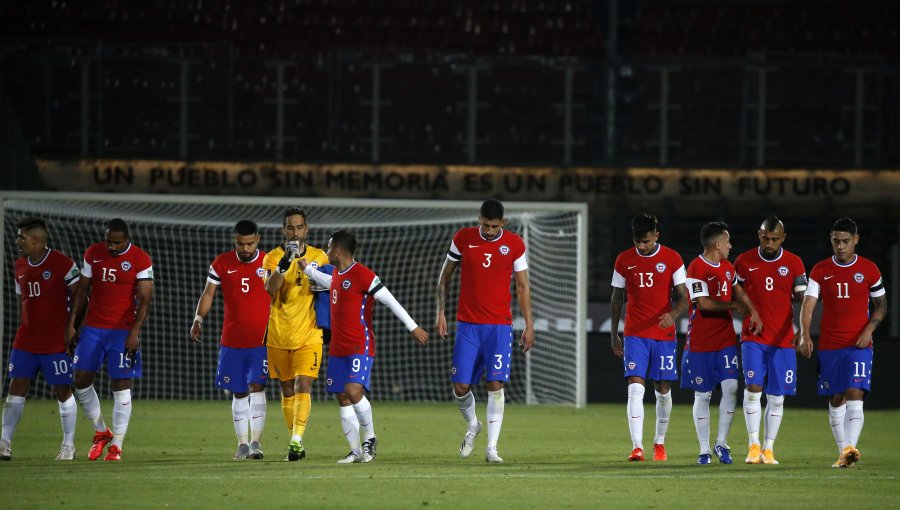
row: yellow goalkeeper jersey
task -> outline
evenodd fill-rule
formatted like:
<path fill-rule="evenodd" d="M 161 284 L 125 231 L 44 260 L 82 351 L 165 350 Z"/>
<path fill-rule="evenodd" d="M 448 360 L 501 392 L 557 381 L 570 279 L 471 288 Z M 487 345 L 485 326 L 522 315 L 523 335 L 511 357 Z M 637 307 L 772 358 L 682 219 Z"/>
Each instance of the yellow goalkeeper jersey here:
<path fill-rule="evenodd" d="M 284 283 L 272 299 L 266 345 L 270 347 L 291 350 L 297 349 L 309 344 L 323 344 L 322 330 L 317 326 L 314 308 L 314 294 L 310 289 L 309 277 L 300 270 L 296 258 L 284 276 Z M 277 266 L 284 254 L 284 247 L 278 246 L 268 252 L 264 259 L 263 264 L 267 277 L 277 271 Z M 328 264 L 328 258 L 323 250 L 307 245 L 305 252 L 302 256 L 308 262 L 315 262 L 320 265 Z"/>

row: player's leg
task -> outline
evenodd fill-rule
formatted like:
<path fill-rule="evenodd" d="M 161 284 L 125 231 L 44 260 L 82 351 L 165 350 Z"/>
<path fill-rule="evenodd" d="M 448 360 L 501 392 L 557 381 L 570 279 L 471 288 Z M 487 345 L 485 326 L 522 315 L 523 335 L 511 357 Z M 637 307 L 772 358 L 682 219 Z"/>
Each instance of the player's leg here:
<path fill-rule="evenodd" d="M 345 464 L 362 462 L 362 455 L 359 434 L 359 422 L 355 411 L 349 397 L 344 392 L 346 386 L 349 381 L 350 367 L 350 357 L 329 356 L 326 372 L 326 391 L 331 394 L 335 394 L 339 405 L 342 430 L 350 448 L 350 452 L 336 463 Z"/>
<path fill-rule="evenodd" d="M 216 371 L 216 387 L 231 392 L 232 396 L 231 404 L 233 424 L 237 440 L 237 449 L 232 460 L 244 460 L 249 458 L 249 430 L 250 416 L 249 393 L 244 369 L 243 356 L 240 349 L 223 346 L 220 346 Z"/>
<path fill-rule="evenodd" d="M 846 365 L 848 374 L 845 393 L 846 401 L 845 431 L 847 446 L 842 453 L 843 464 L 847 467 L 853 466 L 860 458 L 858 443 L 864 423 L 863 399 L 870 390 L 871 371 L 873 356 L 873 350 L 868 349 L 850 349 Z"/>
<path fill-rule="evenodd" d="M 846 349 L 839 349 L 835 350 L 819 350 L 818 355 L 819 374 L 817 383 L 819 395 L 828 397 L 829 423 L 838 448 L 839 456 L 838 460 L 833 463 L 832 467 L 843 467 L 842 460 L 844 450 L 848 445 L 846 441 L 845 424 L 847 409 L 844 392 L 847 378 L 845 367 Z"/>
<path fill-rule="evenodd" d="M 271 378 L 278 381 L 280 385 L 281 395 L 281 407 L 284 419 L 289 433 L 292 431 L 294 420 L 295 394 L 291 363 L 294 351 L 283 349 L 267 347 L 268 365 Z"/>
<path fill-rule="evenodd" d="M 289 445 L 289 459 L 299 460 L 305 457 L 305 449 L 302 442 L 302 437 L 305 431 L 311 411 L 311 392 L 313 381 L 317 378 L 322 354 L 322 344 L 315 344 L 306 346 L 296 351 L 292 359 L 292 368 L 295 375 L 294 382 L 294 403 L 291 441 Z"/>
<path fill-rule="evenodd" d="M 374 358 L 366 355 L 356 355 L 349 358 L 350 375 L 344 389 L 344 394 L 349 399 L 359 425 L 359 434 L 361 443 L 362 459 L 364 463 L 371 462 L 376 456 L 377 442 L 371 405 L 365 395 L 371 375 L 374 362 Z"/>
<path fill-rule="evenodd" d="M 797 380 L 797 370 L 796 351 L 792 348 L 782 348 L 772 347 L 767 358 L 768 375 L 766 386 L 766 393 L 767 405 L 765 411 L 765 439 L 763 447 L 763 462 L 767 464 L 778 464 L 774 457 L 774 445 L 784 414 L 784 404 L 785 396 L 796 394 Z"/>
<path fill-rule="evenodd" d="M 9 362 L 9 372 L 10 384 L 7 396 L 3 407 L 2 418 L 2 432 L 0 432 L 0 460 L 11 460 L 11 445 L 15 431 L 23 413 L 27 394 L 32 380 L 40 367 L 38 355 L 16 349 L 12 349 Z"/>
<path fill-rule="evenodd" d="M 749 451 L 744 463 L 751 464 L 759 464 L 763 461 L 760 437 L 760 428 L 762 412 L 761 403 L 763 384 L 767 377 L 767 373 L 765 360 L 767 347 L 756 342 L 744 341 L 741 345 L 741 361 L 745 384 L 743 407 L 746 427 L 748 434 Z"/>
<path fill-rule="evenodd" d="M 267 405 L 265 388 L 269 375 L 267 352 L 265 347 L 260 346 L 255 348 L 243 349 L 245 382 L 249 391 L 248 401 L 250 412 L 250 458 L 256 460 L 263 459 L 264 455 L 260 445 L 265 425 Z"/>
<path fill-rule="evenodd" d="M 106 366 L 111 382 L 114 400 L 112 418 L 113 425 L 112 427 L 113 437 L 104 460 L 114 461 L 121 460 L 122 449 L 125 435 L 126 435 L 133 409 L 132 395 L 133 379 L 142 377 L 142 363 L 140 351 L 135 352 L 133 357 L 126 354 L 125 341 L 129 333 L 129 330 L 108 330 L 106 334 Z"/>
<path fill-rule="evenodd" d="M 718 430 L 714 452 L 723 464 L 732 464 L 730 448 L 727 444 L 727 437 L 734 418 L 737 402 L 738 383 L 737 379 L 739 367 L 737 345 L 718 351 L 715 367 L 715 381 L 720 385 L 722 393 L 719 408 L 719 417 Z"/>
<path fill-rule="evenodd" d="M 652 352 L 650 359 L 650 366 L 649 377 L 654 380 L 656 403 L 656 423 L 654 441 L 654 460 L 659 461 L 667 460 L 667 455 L 664 444 L 672 409 L 671 386 L 670 382 L 678 379 L 676 358 L 677 342 L 673 341 L 655 341 L 651 344 Z"/>
<path fill-rule="evenodd" d="M 502 426 L 505 408 L 505 398 L 504 385 L 510 378 L 512 346 L 514 342 L 512 325 L 480 325 L 482 344 L 481 354 L 486 363 L 487 377 L 486 375 L 487 405 L 486 415 L 487 421 L 487 438 L 486 461 L 490 463 L 498 463 L 503 462 L 496 451 Z"/>
<path fill-rule="evenodd" d="M 470 387 L 481 375 L 483 363 L 480 354 L 480 343 L 474 324 L 463 322 L 458 322 L 457 331 L 452 357 L 451 380 L 453 384 L 454 397 L 461 414 L 467 425 L 467 429 L 459 450 L 459 456 L 468 457 L 473 450 L 475 438 L 479 435 L 482 429 L 482 423 L 477 420 L 475 399 Z"/>
<path fill-rule="evenodd" d="M 652 345 L 653 340 L 630 336 L 625 336 L 623 340 L 623 351 L 624 375 L 628 383 L 627 388 L 626 416 L 633 449 L 627 460 L 631 461 L 640 461 L 644 460 L 642 437 L 643 433 L 645 382 L 652 362 L 650 364 Z"/>
<path fill-rule="evenodd" d="M 712 392 L 715 386 L 713 382 L 713 358 L 716 353 L 705 353 L 691 352 L 686 350 L 682 359 L 681 388 L 694 390 L 694 399 L 692 414 L 700 449 L 697 464 L 710 464 L 711 458 L 709 441 L 710 431 L 710 403 Z"/>
<path fill-rule="evenodd" d="M 113 434 L 103 419 L 99 398 L 94 387 L 95 376 L 106 356 L 105 343 L 107 330 L 85 326 L 79 332 L 78 341 L 73 358 L 73 371 L 75 387 L 75 396 L 86 418 L 90 420 L 95 431 L 91 448 L 88 453 L 89 460 L 98 460 L 108 443 L 113 440 Z"/>
<path fill-rule="evenodd" d="M 56 460 L 74 460 L 74 437 L 76 425 L 77 404 L 72 392 L 71 386 L 73 381 L 71 366 L 71 360 L 66 352 L 40 355 L 41 370 L 47 383 L 51 385 L 58 402 L 63 438 Z"/>

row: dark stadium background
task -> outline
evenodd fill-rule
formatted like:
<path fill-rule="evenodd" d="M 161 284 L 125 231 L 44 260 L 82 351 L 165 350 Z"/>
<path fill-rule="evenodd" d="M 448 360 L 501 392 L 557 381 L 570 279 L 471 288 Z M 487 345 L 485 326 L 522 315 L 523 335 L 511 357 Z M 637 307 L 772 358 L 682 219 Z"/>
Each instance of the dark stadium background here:
<path fill-rule="evenodd" d="M 47 190 L 35 161 L 126 160 L 386 164 L 542 169 L 603 169 L 614 174 L 638 167 L 661 174 L 672 169 L 712 169 L 727 177 L 753 169 L 760 178 L 786 170 L 827 171 L 834 179 L 855 168 L 888 185 L 872 196 L 858 191 L 797 201 L 791 193 L 760 193 L 758 199 L 737 201 L 726 195 L 649 197 L 600 189 L 577 197 L 590 203 L 589 296 L 595 310 L 608 301 L 612 260 L 630 241 L 628 219 L 648 209 L 661 217 L 663 240 L 689 261 L 699 252 L 698 231 L 702 222 L 722 218 L 730 223 L 735 255 L 753 246 L 759 221 L 774 211 L 788 226 L 788 248 L 801 256 L 808 268 L 830 254 L 827 230 L 836 217 L 852 216 L 862 228 L 858 252 L 875 261 L 884 273 L 893 314 L 878 330 L 876 382 L 870 405 L 900 407 L 900 395 L 886 391 L 891 363 L 900 358 L 900 326 L 897 319 L 900 141 L 900 3 L 892 1 L 632 0 L 150 0 L 146 2 L 35 0 L 0 2 L 0 159 L 3 190 Z M 594 332 L 589 337 L 589 400 L 619 402 L 624 393 L 618 361 L 608 353 L 608 335 Z M 803 404 L 814 405 L 814 362 L 801 362 Z M 403 194 L 380 190 L 380 198 L 403 198 Z"/>

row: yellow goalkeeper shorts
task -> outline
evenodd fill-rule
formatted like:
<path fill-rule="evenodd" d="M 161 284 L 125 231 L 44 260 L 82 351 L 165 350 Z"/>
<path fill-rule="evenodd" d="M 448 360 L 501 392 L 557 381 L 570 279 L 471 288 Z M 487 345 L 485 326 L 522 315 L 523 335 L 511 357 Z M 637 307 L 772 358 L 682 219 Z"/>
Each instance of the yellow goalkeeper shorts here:
<path fill-rule="evenodd" d="M 270 347 L 267 350 L 268 354 L 269 372 L 270 378 L 285 381 L 293 380 L 298 376 L 305 376 L 317 378 L 322 358 L 323 344 L 311 344 L 294 350 L 290 350 Z"/>

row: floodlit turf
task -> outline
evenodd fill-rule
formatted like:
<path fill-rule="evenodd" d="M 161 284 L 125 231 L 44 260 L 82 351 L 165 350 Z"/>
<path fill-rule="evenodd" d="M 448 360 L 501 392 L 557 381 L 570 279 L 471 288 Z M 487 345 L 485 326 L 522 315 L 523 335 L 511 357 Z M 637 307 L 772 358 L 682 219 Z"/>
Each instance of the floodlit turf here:
<path fill-rule="evenodd" d="M 697 447 L 689 405 L 675 406 L 667 441 L 669 462 L 626 463 L 630 450 L 624 405 L 592 405 L 585 409 L 508 405 L 499 450 L 506 462 L 499 466 L 484 463 L 485 434 L 480 436 L 470 459 L 458 459 L 457 449 L 465 429 L 454 404 L 405 404 L 373 402 L 374 418 L 379 440 L 377 459 L 370 465 L 334 465 L 347 451 L 335 402 L 315 402 L 306 441 L 308 459 L 294 463 L 283 462 L 289 439 L 278 402 L 269 401 L 267 430 L 263 441 L 264 461 L 231 462 L 235 445 L 229 402 L 161 402 L 136 400 L 121 463 L 85 460 L 93 430 L 79 415 L 75 462 L 54 462 L 60 435 L 57 407 L 53 401 L 28 400 L 13 446 L 13 461 L 0 463 L 2 508 L 303 508 L 424 507 L 467 508 L 737 508 L 885 508 L 895 506 L 900 488 L 900 411 L 867 411 L 859 466 L 847 470 L 830 468 L 837 455 L 824 410 L 787 409 L 775 452 L 781 466 L 745 465 L 746 431 L 739 409 L 730 438 L 736 465 L 695 466 Z M 653 443 L 653 403 L 646 404 L 645 442 Z M 104 400 L 104 414 L 109 420 L 111 403 Z"/>

